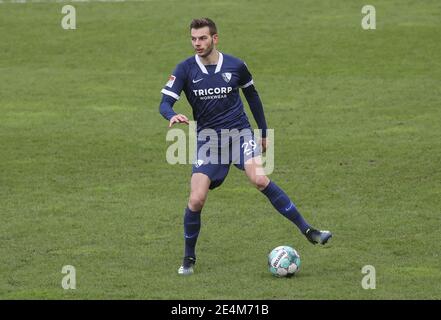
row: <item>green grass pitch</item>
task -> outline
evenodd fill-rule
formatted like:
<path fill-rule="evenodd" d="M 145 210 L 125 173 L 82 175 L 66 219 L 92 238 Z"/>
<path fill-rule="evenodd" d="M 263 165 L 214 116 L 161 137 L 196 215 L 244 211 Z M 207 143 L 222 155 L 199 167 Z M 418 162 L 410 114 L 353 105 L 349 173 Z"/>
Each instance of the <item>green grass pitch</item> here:
<path fill-rule="evenodd" d="M 441 5 L 438 0 L 416 1 L 353 1 L 347 0 L 325 1 L 181 1 L 69 2 L 12 3 L 2 0 L 0 10 L 0 299 L 440 299 L 441 159 Z M 193 54 L 187 27 L 192 18 L 210 16 L 218 25 L 220 36 L 219 50 L 242 58 L 249 66 L 263 102 L 269 126 L 275 129 L 275 171 L 270 177 L 290 195 L 305 218 L 315 226 L 330 230 L 335 234 L 328 247 L 313 246 L 250 185 L 242 171 L 232 168 L 222 188 L 210 192 L 203 214 L 195 276 L 182 278 L 177 275 L 183 252 L 182 218 L 189 191 L 190 165 L 168 165 L 165 158 L 167 125 L 158 112 L 160 91 L 177 62 Z M 277 279 L 269 274 L 266 264 L 267 253 L 279 244 L 296 247 L 302 258 L 302 271 L 292 279 Z M 376 6 L 376 30 L 361 29 L 362 8 L 366 3 Z M 77 30 L 61 29 L 62 5 L 75 5 Z M 63 265 L 76 267 L 76 290 L 64 290 L 61 285 Z M 376 268 L 376 290 L 364 290 L 361 284 L 365 264 Z M 191 110 L 184 98 L 174 108 L 190 117 Z"/>

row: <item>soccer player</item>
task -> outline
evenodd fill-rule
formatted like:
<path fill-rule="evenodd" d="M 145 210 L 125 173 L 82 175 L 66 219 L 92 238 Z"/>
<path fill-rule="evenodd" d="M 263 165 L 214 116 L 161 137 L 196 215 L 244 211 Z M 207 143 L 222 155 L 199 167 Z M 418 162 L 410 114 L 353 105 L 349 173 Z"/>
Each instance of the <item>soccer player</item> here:
<path fill-rule="evenodd" d="M 215 48 L 219 40 L 215 23 L 209 18 L 193 19 L 190 25 L 191 42 L 196 54 L 178 64 L 162 91 L 162 99 L 159 109 L 162 116 L 169 121 L 169 128 L 176 123 L 190 124 L 187 115 L 174 113 L 173 106 L 183 90 L 193 110 L 193 116 L 197 124 L 197 150 L 200 151 L 208 143 L 217 147 L 213 153 L 208 161 L 198 151 L 197 160 L 192 166 L 191 189 L 187 207 L 184 214 L 184 228 L 185 248 L 183 262 L 178 271 L 179 275 L 191 275 L 196 261 L 195 249 L 201 225 L 201 212 L 207 197 L 208 191 L 221 185 L 228 173 L 231 164 L 244 171 L 253 185 L 266 196 L 277 211 L 295 224 L 310 242 L 324 244 L 333 236 L 330 232 L 317 230 L 307 223 L 285 192 L 264 174 L 261 153 L 266 151 L 267 142 L 266 137 L 267 126 L 261 101 L 247 66 L 242 60 L 220 52 Z M 251 128 L 238 89 L 241 88 L 262 136 L 260 144 L 256 143 L 250 130 Z M 219 135 L 226 129 L 237 129 L 241 134 L 233 136 L 226 142 L 220 138 L 220 142 L 213 139 L 206 141 L 207 135 L 201 136 L 207 128 Z M 228 156 L 227 161 L 214 161 L 227 150 L 231 150 L 232 145 L 240 145 L 239 152 Z"/>

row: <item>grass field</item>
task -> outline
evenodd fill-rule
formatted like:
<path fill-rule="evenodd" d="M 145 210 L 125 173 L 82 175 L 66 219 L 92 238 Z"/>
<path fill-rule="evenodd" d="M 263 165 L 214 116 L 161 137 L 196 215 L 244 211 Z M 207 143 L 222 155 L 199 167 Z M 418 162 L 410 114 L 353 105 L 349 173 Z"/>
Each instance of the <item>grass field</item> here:
<path fill-rule="evenodd" d="M 76 2 L 77 30 L 65 30 L 60 27 L 62 2 L 18 3 L 2 0 L 0 12 L 0 299 L 441 299 L 441 103 L 441 3 L 437 0 L 415 1 L 261 1 L 176 1 Z M 292 197 L 300 211 L 312 225 L 333 231 L 334 237 L 328 247 L 311 246 L 290 222 L 275 211 L 265 197 L 255 190 L 242 172 L 233 168 L 223 186 L 210 193 L 203 214 L 195 276 L 181 279 L 176 272 L 183 254 L 182 218 L 189 191 L 190 165 L 168 165 L 165 158 L 167 123 L 158 112 L 161 89 L 176 64 L 192 54 L 187 26 L 193 17 L 210 16 L 219 26 L 221 51 L 246 60 L 265 107 L 268 125 L 275 130 L 275 171 L 270 177 Z M 296 247 L 302 258 L 302 271 L 296 278 L 276 279 L 267 272 L 266 257 L 269 250 L 283 243 Z M 376 6 L 377 30 L 361 29 L 361 9 L 366 3 Z M 62 266 L 71 265 L 76 267 L 77 290 L 62 290 Z M 364 290 L 361 285 L 363 265 L 376 267 L 376 290 Z M 190 117 L 191 110 L 184 98 L 174 108 Z"/>

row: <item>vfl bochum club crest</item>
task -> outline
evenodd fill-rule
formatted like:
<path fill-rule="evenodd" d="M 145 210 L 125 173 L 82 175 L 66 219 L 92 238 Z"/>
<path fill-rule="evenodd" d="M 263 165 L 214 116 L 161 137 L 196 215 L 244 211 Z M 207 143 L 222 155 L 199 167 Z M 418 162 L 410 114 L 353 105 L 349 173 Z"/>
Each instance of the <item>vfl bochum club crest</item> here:
<path fill-rule="evenodd" d="M 232 75 L 232 74 L 228 72 L 226 73 L 222 73 L 222 76 L 224 80 L 228 83 L 231 79 Z"/>

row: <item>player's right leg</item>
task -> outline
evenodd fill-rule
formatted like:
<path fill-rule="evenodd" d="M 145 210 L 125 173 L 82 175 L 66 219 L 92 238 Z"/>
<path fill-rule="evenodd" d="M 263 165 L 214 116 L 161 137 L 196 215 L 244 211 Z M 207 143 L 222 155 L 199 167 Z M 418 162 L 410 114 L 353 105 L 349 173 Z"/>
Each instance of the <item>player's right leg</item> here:
<path fill-rule="evenodd" d="M 189 199 L 187 207 L 185 210 L 184 219 L 185 252 L 183 262 L 178 271 L 179 275 L 189 275 L 193 274 L 193 267 L 196 261 L 195 249 L 201 225 L 201 212 L 207 197 L 211 181 L 207 175 L 202 173 L 193 173 L 191 180 L 191 187 Z"/>
<path fill-rule="evenodd" d="M 185 211 L 184 220 L 185 250 L 183 263 L 177 272 L 182 275 L 189 275 L 193 274 L 193 267 L 196 261 L 195 248 L 201 226 L 201 212 L 207 197 L 209 190 L 219 187 L 223 182 L 227 175 L 229 170 L 229 163 L 219 163 L 219 155 L 222 151 L 219 145 L 219 141 L 216 135 L 212 142 L 212 136 L 207 143 L 206 139 L 198 140 L 196 159 L 192 167 L 191 190 L 188 205 Z M 209 152 L 205 152 L 207 147 Z"/>

